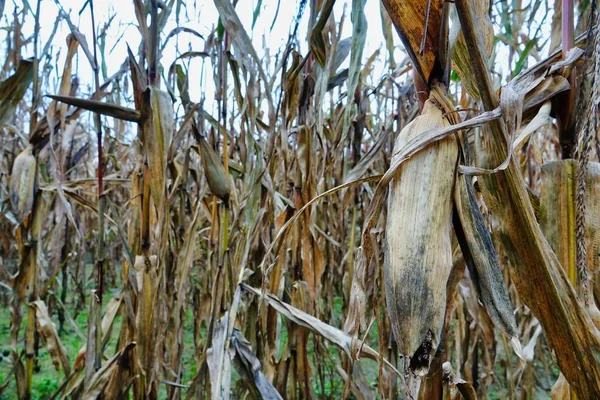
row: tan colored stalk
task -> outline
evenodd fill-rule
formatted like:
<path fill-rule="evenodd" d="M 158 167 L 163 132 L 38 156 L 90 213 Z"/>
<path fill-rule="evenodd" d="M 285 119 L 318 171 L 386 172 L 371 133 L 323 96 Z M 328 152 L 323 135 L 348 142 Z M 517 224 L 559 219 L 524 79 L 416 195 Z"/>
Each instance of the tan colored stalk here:
<path fill-rule="evenodd" d="M 480 177 L 483 188 L 483 195 L 487 205 L 498 219 L 499 236 L 509 258 L 513 280 L 524 301 L 541 323 L 551 345 L 555 351 L 562 372 L 581 398 L 600 398 L 600 337 L 589 316 L 579 303 L 576 295 L 558 259 L 543 236 L 535 216 L 517 161 L 513 156 L 506 170 Z M 498 99 L 492 88 L 486 62 L 479 49 L 479 37 L 475 29 L 473 14 L 468 0 L 457 0 L 456 4 L 461 24 L 471 58 L 474 74 L 485 110 L 493 110 L 498 104 Z M 488 124 L 491 134 L 483 135 L 477 149 L 477 162 L 479 166 L 492 168 L 500 164 L 506 158 L 507 152 L 503 131 L 504 127 L 498 120 Z"/>

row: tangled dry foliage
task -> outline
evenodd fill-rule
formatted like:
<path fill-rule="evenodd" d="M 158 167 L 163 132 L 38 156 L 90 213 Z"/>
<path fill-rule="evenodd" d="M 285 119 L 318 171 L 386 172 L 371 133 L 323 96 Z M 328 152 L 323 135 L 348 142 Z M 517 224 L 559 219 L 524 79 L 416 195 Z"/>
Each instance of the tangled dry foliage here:
<path fill-rule="evenodd" d="M 286 47 L 257 51 L 231 0 L 213 0 L 220 17 L 208 37 L 180 24 L 186 5 L 181 0 L 132 2 L 142 42 L 103 83 L 98 59 L 110 21 L 95 21 L 92 0 L 80 12 L 92 13 L 93 37 L 83 35 L 62 7 L 51 38 L 40 36 L 40 0 L 19 5 L 1 21 L 8 26 L 0 79 L 0 302 L 10 309 L 10 328 L 1 332 L 8 372 L 0 383 L 0 398 L 10 391 L 21 399 L 33 398 L 40 354 L 47 351 L 61 383 L 50 398 L 97 399 L 213 398 L 383 398 L 464 399 L 503 397 L 600 398 L 600 284 L 596 278 L 600 237 L 600 175 L 598 129 L 600 42 L 595 1 L 549 0 L 498 2 L 483 0 L 383 0 L 380 13 L 385 45 L 373 54 L 362 54 L 370 29 L 364 8 L 381 6 L 373 0 L 351 0 L 350 22 L 332 12 L 335 0 L 298 0 Z M 217 114 L 191 99 L 191 59 L 203 58 L 203 72 L 216 87 Z M 184 33 L 194 35 L 201 48 L 179 54 L 171 65 L 160 65 L 161 53 L 172 38 Z M 77 328 L 72 316 L 88 310 L 84 346 L 70 360 L 64 341 Z M 56 67 L 49 45 L 60 23 L 69 26 L 63 66 Z M 85 67 L 93 70 L 92 93 L 81 90 L 75 71 Z M 21 32 L 28 15 L 33 15 L 36 29 L 30 38 Z M 352 38 L 341 39 L 343 23 L 352 23 Z M 36 57 L 24 60 L 21 50 L 32 45 Z M 166 33 L 166 21 L 176 16 L 178 28 Z M 374 65 L 384 62 L 387 73 L 377 77 Z M 308 38 L 300 38 L 298 27 L 308 23 Z M 400 45 L 406 58 L 396 62 Z"/>

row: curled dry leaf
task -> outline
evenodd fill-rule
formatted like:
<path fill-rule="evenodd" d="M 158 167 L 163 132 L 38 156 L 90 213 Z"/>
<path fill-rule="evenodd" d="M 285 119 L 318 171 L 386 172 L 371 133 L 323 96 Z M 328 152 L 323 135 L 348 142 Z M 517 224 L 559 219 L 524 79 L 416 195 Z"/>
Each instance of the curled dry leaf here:
<path fill-rule="evenodd" d="M 241 287 L 248 292 L 260 296 L 264 296 L 269 305 L 295 323 L 310 330 L 315 333 L 319 334 L 344 351 L 349 358 L 356 359 L 363 357 L 375 360 L 380 360 L 380 355 L 367 344 L 361 343 L 343 331 L 325 323 L 314 317 L 282 301 L 275 296 L 269 293 L 263 294 L 263 292 L 242 282 Z M 400 376 L 400 374 L 393 365 L 384 359 L 385 365 L 393 372 Z"/>
<path fill-rule="evenodd" d="M 382 0 L 393 23 L 397 30 L 406 50 L 410 57 L 423 82 L 427 83 L 434 68 L 438 54 L 438 44 L 440 37 L 440 30 L 442 23 L 442 14 L 443 2 L 434 0 L 415 0 L 411 1 L 399 0 Z"/>
<path fill-rule="evenodd" d="M 239 330 L 234 329 L 232 338 L 235 351 L 235 362 L 236 368 L 241 375 L 247 378 L 263 399 L 283 399 L 277 391 L 267 379 L 263 373 L 260 361 L 252 351 L 251 345 Z"/>
<path fill-rule="evenodd" d="M 51 356 L 54 367 L 58 372 L 59 366 L 62 366 L 66 376 L 70 374 L 70 365 L 66 349 L 62 344 L 59 337 L 54 324 L 51 320 L 46 305 L 43 301 L 39 300 L 33 302 L 31 306 L 35 307 L 35 313 L 37 330 L 44 342 Z"/>
<path fill-rule="evenodd" d="M 367 327 L 365 317 L 367 309 L 367 296 L 368 275 L 366 270 L 367 266 L 363 249 L 360 246 L 355 253 L 354 273 L 352 277 L 348 312 L 344 326 L 344 331 L 351 335 L 356 336 Z"/>
<path fill-rule="evenodd" d="M 125 369 L 131 368 L 133 357 L 133 350 L 136 343 L 129 343 L 109 360 L 93 375 L 87 388 L 81 397 L 82 400 L 110 399 L 115 400 L 120 399 L 120 391 L 126 388 L 129 382 L 120 382 L 119 390 L 106 390 L 106 388 L 119 379 L 119 375 Z"/>

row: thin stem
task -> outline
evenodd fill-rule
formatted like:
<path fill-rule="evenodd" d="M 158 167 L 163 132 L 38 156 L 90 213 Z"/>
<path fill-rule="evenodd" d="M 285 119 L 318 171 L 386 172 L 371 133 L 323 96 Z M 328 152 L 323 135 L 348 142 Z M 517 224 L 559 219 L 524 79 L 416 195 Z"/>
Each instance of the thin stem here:
<path fill-rule="evenodd" d="M 98 227 L 97 250 L 96 264 L 97 276 L 97 290 L 96 292 L 97 300 L 95 320 L 95 354 L 94 367 L 96 371 L 100 369 L 102 364 L 102 354 L 101 337 L 102 333 L 101 324 L 101 313 L 103 303 L 104 283 L 104 223 L 105 201 L 103 186 L 103 151 L 101 118 L 99 113 L 95 113 L 95 121 L 97 133 L 98 161 L 97 175 L 98 187 Z M 100 83 L 99 80 L 99 71 L 97 57 L 97 41 L 94 12 L 94 5 L 93 0 L 89 0 L 90 11 L 92 24 L 93 48 L 93 65 L 95 89 L 97 94 L 99 94 Z M 93 297 L 90 301 L 94 301 Z"/>
<path fill-rule="evenodd" d="M 563 59 L 566 59 L 566 56 L 574 44 L 574 29 L 573 4 L 573 0 L 562 0 L 562 14 L 561 18 L 562 26 L 562 53 Z"/>
<path fill-rule="evenodd" d="M 157 86 L 158 84 L 159 74 L 157 73 L 158 65 L 158 36 L 159 38 L 158 29 L 158 5 L 156 0 L 151 0 L 151 16 L 150 39 L 148 55 L 148 76 L 149 84 L 153 86 Z"/>

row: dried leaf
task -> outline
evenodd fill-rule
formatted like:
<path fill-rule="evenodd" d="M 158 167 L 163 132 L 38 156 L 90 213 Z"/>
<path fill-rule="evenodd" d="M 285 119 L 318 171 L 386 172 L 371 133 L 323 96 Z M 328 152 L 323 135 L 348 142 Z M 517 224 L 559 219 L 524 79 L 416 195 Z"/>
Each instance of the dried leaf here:
<path fill-rule="evenodd" d="M 360 79 L 362 55 L 365 44 L 368 25 L 364 11 L 366 0 L 352 0 L 352 7 L 351 16 L 353 27 L 350 62 L 347 86 L 349 95 L 347 101 L 344 117 L 344 124 L 340 143 L 345 144 L 350 127 L 350 123 L 354 108 L 355 98 L 354 94 L 358 86 Z"/>
<path fill-rule="evenodd" d="M 235 350 L 235 363 L 239 373 L 252 383 L 262 399 L 283 399 L 274 387 L 266 378 L 262 371 L 261 365 L 259 360 L 252 352 L 251 345 L 239 330 L 234 329 L 233 334 L 233 347 Z"/>
<path fill-rule="evenodd" d="M 207 353 L 207 362 L 210 374 L 211 386 L 211 399 L 216 400 L 225 400 L 229 399 L 231 388 L 231 364 L 234 354 L 234 350 L 230 347 L 225 352 L 225 343 L 227 339 L 228 313 L 216 323 L 214 328 L 212 346 Z"/>
<path fill-rule="evenodd" d="M 270 82 L 266 75 L 262 66 L 263 64 L 255 49 L 236 12 L 230 0 L 214 0 L 214 4 L 218 11 L 220 16 L 220 20 L 225 28 L 231 35 L 233 42 L 246 65 L 248 70 L 252 70 L 256 68 L 260 77 L 266 86 Z M 269 109 L 269 120 L 275 119 L 275 110 L 270 88 L 266 87 L 265 94 Z M 248 59 L 248 55 L 252 58 L 256 65 L 252 65 Z"/>
<path fill-rule="evenodd" d="M 323 31 L 328 20 L 329 20 L 335 1 L 336 0 L 326 0 L 323 4 L 318 19 L 315 23 L 314 27 L 311 27 L 310 38 L 309 43 L 312 53 L 323 70 L 326 65 L 327 51 L 325 42 L 323 38 Z"/>
<path fill-rule="evenodd" d="M 138 309 L 136 315 L 136 327 L 138 334 L 137 346 L 141 371 L 144 376 L 144 389 L 148 394 L 158 378 L 157 348 L 155 339 L 156 331 L 155 326 L 157 309 L 155 305 L 157 301 L 156 295 L 158 283 L 157 275 L 158 261 L 158 257 L 154 256 L 136 256 L 134 267 L 137 272 L 138 286 L 140 293 L 138 297 Z"/>
<path fill-rule="evenodd" d="M 442 10 L 443 2 L 434 0 L 415 0 L 411 1 L 399 0 L 382 0 L 397 30 L 406 50 L 422 80 L 427 84 L 435 67 L 436 59 L 438 55 L 438 44 L 440 37 L 440 30 L 442 23 Z"/>
<path fill-rule="evenodd" d="M 462 175 L 457 177 L 455 188 L 454 197 L 458 220 L 455 217 L 454 226 L 463 255 L 470 272 L 470 276 L 476 288 L 487 313 L 495 326 L 510 338 L 517 337 L 517 328 L 513 311 L 514 307 L 511 303 L 501 270 L 498 256 L 494 248 L 490 234 L 484 224 L 483 216 L 474 195 L 474 191 L 470 177 Z"/>
<path fill-rule="evenodd" d="M 132 353 L 135 343 L 131 343 L 118 352 L 99 369 L 92 377 L 88 386 L 82 395 L 82 400 L 111 399 L 115 400 L 120 398 L 118 392 L 105 390 L 109 384 L 109 383 L 115 379 L 123 365 L 131 364 Z M 125 384 L 127 382 L 121 382 L 121 384 Z"/>
<path fill-rule="evenodd" d="M 46 96 L 52 99 L 58 101 L 104 115 L 127 121 L 136 122 L 140 122 L 140 114 L 138 111 L 124 107 L 96 100 L 82 99 L 68 96 L 50 95 Z"/>
<path fill-rule="evenodd" d="M 32 305 L 35 309 L 37 330 L 44 342 L 51 356 L 54 367 L 58 372 L 59 366 L 62 366 L 63 370 L 67 376 L 70 374 L 70 365 L 66 349 L 62 344 L 59 337 L 54 324 L 51 320 L 45 303 L 40 300 L 32 302 Z"/>
<path fill-rule="evenodd" d="M 380 360 L 379 354 L 369 346 L 363 343 L 357 343 L 357 341 L 346 333 L 334 327 L 329 325 L 310 315 L 282 301 L 270 293 L 264 295 L 268 304 L 293 322 L 312 331 L 322 336 L 341 349 L 350 357 L 355 360 L 362 356 L 374 360 Z M 241 287 L 248 292 L 259 296 L 263 295 L 261 291 L 242 282 Z M 400 373 L 388 361 L 384 359 L 385 365 L 400 377 Z"/>
<path fill-rule="evenodd" d="M 17 105 L 23 98 L 27 89 L 33 81 L 33 77 L 34 63 L 29 60 L 21 60 L 15 73 L 5 80 L 0 83 L 0 127 L 2 127 L 12 116 Z"/>
<path fill-rule="evenodd" d="M 529 136 L 543 126 L 547 124 L 550 120 L 551 103 L 548 99 L 547 101 L 543 103 L 535 117 L 521 130 L 517 137 L 513 142 L 513 151 L 516 152 L 520 149 L 527 140 Z"/>
<path fill-rule="evenodd" d="M 463 86 L 471 96 L 478 100 L 479 92 L 473 74 L 466 42 L 458 19 L 454 13 L 452 28 L 450 35 L 451 57 L 453 70 L 457 72 Z M 480 50 L 486 59 L 490 58 L 494 43 L 494 32 L 492 23 L 489 16 L 489 6 L 490 0 L 474 0 L 471 4 L 477 25 L 476 29 L 481 38 L 480 42 L 482 46 Z"/>

